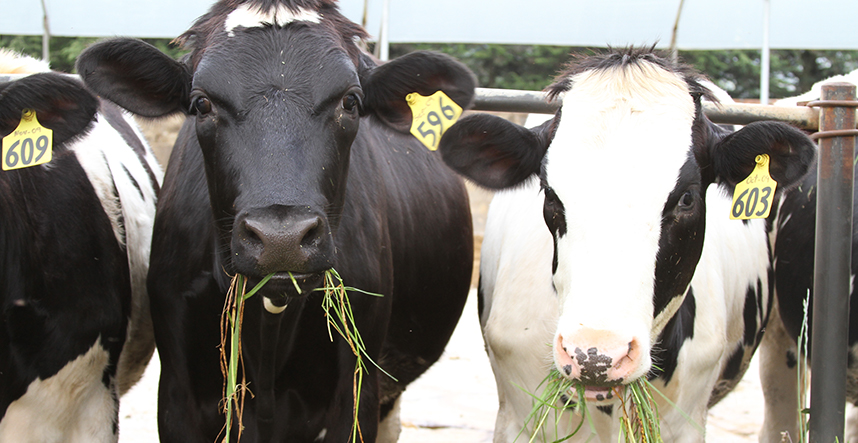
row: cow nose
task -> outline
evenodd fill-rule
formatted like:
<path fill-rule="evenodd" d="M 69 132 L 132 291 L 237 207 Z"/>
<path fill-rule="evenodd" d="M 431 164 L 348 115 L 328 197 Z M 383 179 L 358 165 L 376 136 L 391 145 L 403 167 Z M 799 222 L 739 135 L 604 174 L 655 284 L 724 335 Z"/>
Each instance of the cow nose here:
<path fill-rule="evenodd" d="M 289 210 L 274 210 L 272 211 L 254 211 L 237 220 L 233 234 L 233 257 L 239 272 L 245 271 L 242 267 L 248 267 L 260 275 L 266 275 L 273 272 L 311 273 L 319 272 L 330 267 L 325 255 L 325 240 L 328 235 L 324 218 L 318 214 Z"/>
<path fill-rule="evenodd" d="M 630 380 L 631 376 L 637 371 L 642 363 L 642 355 L 639 342 L 636 338 L 624 338 L 607 331 L 598 331 L 594 334 L 589 330 L 582 333 L 573 334 L 568 337 L 558 334 L 554 347 L 555 359 L 558 367 L 566 376 L 587 386 L 614 386 Z M 587 339 L 586 335 L 598 335 L 598 339 L 594 340 Z"/>

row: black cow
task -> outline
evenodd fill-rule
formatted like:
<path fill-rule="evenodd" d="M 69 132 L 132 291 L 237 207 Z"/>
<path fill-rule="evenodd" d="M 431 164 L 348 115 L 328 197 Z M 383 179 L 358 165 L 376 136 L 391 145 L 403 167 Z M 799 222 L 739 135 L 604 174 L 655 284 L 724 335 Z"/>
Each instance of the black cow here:
<path fill-rule="evenodd" d="M 325 271 L 335 267 L 347 285 L 384 295 L 380 298 L 353 292 L 351 302 L 367 351 L 396 382 L 370 365 L 360 391 L 359 422 L 363 441 L 395 440 L 399 431 L 397 402 L 404 388 L 439 358 L 457 322 L 467 296 L 472 264 L 472 231 L 466 191 L 459 178 L 407 132 L 412 120 L 405 98 L 412 91 L 427 96 L 440 89 L 464 108 L 472 99 L 475 80 L 462 64 L 439 54 L 417 52 L 379 66 L 356 45 L 366 32 L 342 16 L 333 0 L 295 1 L 220 1 L 179 38 L 193 49 L 188 58 L 176 62 L 142 41 L 123 39 L 106 41 L 88 48 L 78 59 L 78 70 L 90 88 L 137 114 L 154 117 L 185 111 L 188 115 L 170 160 L 156 219 L 149 284 L 156 338 L 162 363 L 159 397 L 159 430 L 162 441 L 212 442 L 225 424 L 220 408 L 224 383 L 218 360 L 219 320 L 231 274 L 242 273 L 253 283 L 274 272 L 260 295 L 248 299 L 242 333 L 248 389 L 256 396 L 248 399 L 243 412 L 243 441 L 348 441 L 352 425 L 354 356 L 344 340 L 329 338 L 317 288 Z M 271 386 L 261 377 L 262 371 L 275 374 Z M 290 272 L 302 291 L 294 289 Z"/>
<path fill-rule="evenodd" d="M 145 286 L 152 227 L 161 172 L 150 149 L 141 139 L 132 119 L 111 103 L 101 102 L 77 81 L 47 71 L 0 84 L 0 136 L 6 136 L 18 127 L 24 109 L 33 109 L 40 124 L 53 131 L 53 146 L 47 145 L 47 138 L 5 146 L 3 162 L 18 166 L 25 158 L 29 164 L 45 148 L 52 148 L 51 160 L 43 165 L 0 171 L 0 398 L 0 442 L 117 442 L 118 398 L 139 379 L 155 348 Z M 0 50 L 0 67 L 22 64 L 24 57 Z"/>

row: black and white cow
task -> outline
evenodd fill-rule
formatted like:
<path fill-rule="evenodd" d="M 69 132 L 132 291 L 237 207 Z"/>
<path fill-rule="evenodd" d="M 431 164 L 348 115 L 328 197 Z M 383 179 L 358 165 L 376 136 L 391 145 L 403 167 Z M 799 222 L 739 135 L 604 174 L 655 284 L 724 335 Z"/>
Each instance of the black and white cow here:
<path fill-rule="evenodd" d="M 412 120 L 405 96 L 415 91 L 426 97 L 439 90 L 464 107 L 472 101 L 475 80 L 462 64 L 440 54 L 417 52 L 379 66 L 357 46 L 365 31 L 342 16 L 333 0 L 219 1 L 180 38 L 194 50 L 184 61 L 175 61 L 143 42 L 126 39 L 109 40 L 90 47 L 78 59 L 78 69 L 88 86 L 133 112 L 153 117 L 179 112 L 189 113 L 170 160 L 156 218 L 149 283 L 156 337 L 162 364 L 159 392 L 159 430 L 162 441 L 212 442 L 225 426 L 220 408 L 224 381 L 219 364 L 220 317 L 231 274 L 242 273 L 255 282 L 271 272 L 275 276 L 246 306 L 242 336 L 249 396 L 243 412 L 243 441 L 344 442 L 350 439 L 354 401 L 353 378 L 355 359 L 346 341 L 329 338 L 318 289 L 325 271 L 335 267 L 347 285 L 383 295 L 379 298 L 353 292 L 351 302 L 368 354 L 397 379 L 392 380 L 370 365 L 360 389 L 359 422 L 363 441 L 394 441 L 399 433 L 398 400 L 405 387 L 439 358 L 459 318 L 467 296 L 472 264 L 472 229 L 466 191 L 460 178 L 408 133 Z M 302 290 L 298 293 L 290 280 L 290 272 Z"/>
<path fill-rule="evenodd" d="M 771 171 L 782 191 L 802 178 L 815 157 L 814 143 L 801 132 L 781 123 L 753 123 L 732 134 L 711 123 L 701 112 L 701 99 L 713 97 L 692 69 L 666 61 L 647 50 L 630 48 L 574 61 L 547 90 L 548 97 L 561 105 L 553 119 L 530 130 L 489 115 L 473 115 L 461 120 L 442 137 L 440 149 L 447 164 L 486 188 L 509 190 L 498 193 L 490 206 L 481 257 L 481 324 L 497 381 L 500 403 L 494 441 L 511 442 L 522 430 L 533 401 L 526 391 L 534 392 L 552 367 L 583 385 L 594 429 L 586 422 L 575 438 L 586 440 L 595 431 L 599 441 L 617 441 L 620 414 L 615 407 L 623 385 L 646 376 L 682 413 L 658 396 L 663 441 L 701 441 L 708 406 L 722 398 L 741 377 L 766 325 L 771 296 L 770 259 L 765 220 L 729 221 L 729 191 L 752 172 L 758 154 L 769 154 Z M 546 427 L 549 440 L 570 434 L 581 418 L 569 418 L 556 431 L 553 422 Z"/>
<path fill-rule="evenodd" d="M 18 127 L 24 109 L 33 109 L 40 124 L 53 131 L 52 159 L 43 165 L 0 171 L 0 398 L 0 442 L 117 442 L 118 398 L 139 379 L 155 348 L 146 287 L 150 243 L 161 170 L 131 118 L 115 105 L 99 100 L 79 82 L 56 73 L 39 72 L 16 81 L 0 82 L 0 136 L 6 136 Z M 0 72 L 29 73 L 48 70 L 47 65 L 9 51 L 0 51 Z M 4 151 L 5 160 L 28 155 L 21 143 L 14 150 Z"/>
<path fill-rule="evenodd" d="M 811 348 L 812 307 L 815 237 L 817 168 L 813 167 L 810 173 L 794 191 L 785 195 L 776 214 L 772 214 L 773 264 L 775 279 L 776 308 L 771 315 L 772 321 L 761 344 L 760 374 L 765 400 L 765 414 L 760 442 L 780 442 L 785 431 L 796 441 L 799 434 L 799 391 L 797 382 L 799 366 L 797 342 L 804 318 L 804 300 L 809 297 L 807 324 L 807 353 L 803 352 L 808 367 Z M 849 346 L 846 399 L 850 403 L 858 407 L 858 314 L 858 292 L 853 282 L 858 269 L 858 221 L 853 204 L 852 281 L 850 299 L 850 326 L 848 342 Z M 814 84 L 811 90 L 799 96 L 778 100 L 775 106 L 789 106 L 820 99 L 822 84 L 835 81 L 858 84 L 858 70 L 848 74 L 833 77 Z M 858 410 L 852 408 L 848 413 L 846 441 L 856 441 L 858 437 Z"/>

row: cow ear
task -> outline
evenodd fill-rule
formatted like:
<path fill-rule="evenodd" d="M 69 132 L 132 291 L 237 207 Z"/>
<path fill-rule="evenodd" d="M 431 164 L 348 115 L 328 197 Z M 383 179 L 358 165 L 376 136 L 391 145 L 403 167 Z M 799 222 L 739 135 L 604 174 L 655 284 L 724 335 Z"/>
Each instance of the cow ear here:
<path fill-rule="evenodd" d="M 553 135 L 556 117 L 533 129 L 528 129 L 496 116 L 488 114 L 474 114 L 464 118 L 449 128 L 440 140 L 439 147 L 443 160 L 455 171 L 484 187 L 497 190 L 509 188 L 519 185 L 532 175 L 539 173 L 543 158 Z"/>
<path fill-rule="evenodd" d="M 375 67 L 366 75 L 362 76 L 364 95 L 364 113 L 373 113 L 389 126 L 401 132 L 408 133 L 412 122 L 412 113 L 406 101 L 406 95 L 415 92 L 427 97 L 440 90 L 465 110 L 472 105 L 476 83 L 475 77 L 468 68 L 453 58 L 443 54 L 427 51 L 416 51 Z"/>
<path fill-rule="evenodd" d="M 797 183 L 807 174 L 814 163 L 817 151 L 816 144 L 803 132 L 785 123 L 765 121 L 752 123 L 733 133 L 726 136 L 714 145 L 710 154 L 713 168 L 719 182 L 731 191 L 735 185 L 749 176 L 755 167 L 757 155 L 768 154 L 770 158 L 769 169 L 772 178 L 777 181 L 779 190 L 787 189 Z"/>
<path fill-rule="evenodd" d="M 113 39 L 97 43 L 89 47 L 80 54 L 75 67 L 88 87 L 105 98 L 136 114 L 147 117 L 160 117 L 179 112 L 189 112 L 189 94 L 192 77 L 186 65 L 172 59 L 153 46 L 138 39 Z"/>
<path fill-rule="evenodd" d="M 80 134 L 84 133 L 94 119 L 99 106 L 98 100 L 77 81 L 54 73 L 40 73 L 23 78 L 8 85 L 0 92 L 0 136 L 5 136 L 12 132 L 20 123 L 23 109 L 33 109 L 40 124 L 53 131 L 53 142 L 57 146 Z"/>

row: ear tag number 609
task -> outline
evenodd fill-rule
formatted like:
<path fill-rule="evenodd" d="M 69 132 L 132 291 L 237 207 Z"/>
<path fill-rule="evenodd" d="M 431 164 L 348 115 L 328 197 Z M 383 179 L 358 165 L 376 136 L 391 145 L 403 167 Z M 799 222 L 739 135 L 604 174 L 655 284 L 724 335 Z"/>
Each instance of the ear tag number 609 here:
<path fill-rule="evenodd" d="M 770 213 L 777 182 L 771 178 L 769 171 L 769 157 L 766 153 L 756 157 L 756 167 L 746 179 L 736 185 L 734 192 L 731 208 L 730 219 L 739 220 L 766 218 Z"/>
<path fill-rule="evenodd" d="M 21 122 L 14 131 L 2 139 L 2 170 L 6 171 L 39 165 L 52 161 L 52 130 L 44 127 L 39 123 L 34 110 L 30 109 L 23 109 Z"/>
<path fill-rule="evenodd" d="M 428 148 L 433 151 L 437 149 L 441 137 L 448 127 L 454 124 L 462 113 L 462 109 L 442 91 L 439 90 L 430 96 L 425 97 L 417 93 L 411 93 L 406 96 L 406 100 L 412 111 L 413 118 L 410 132 Z"/>

